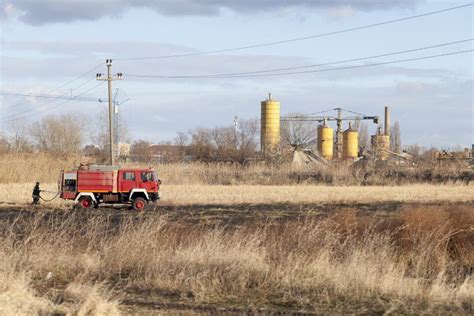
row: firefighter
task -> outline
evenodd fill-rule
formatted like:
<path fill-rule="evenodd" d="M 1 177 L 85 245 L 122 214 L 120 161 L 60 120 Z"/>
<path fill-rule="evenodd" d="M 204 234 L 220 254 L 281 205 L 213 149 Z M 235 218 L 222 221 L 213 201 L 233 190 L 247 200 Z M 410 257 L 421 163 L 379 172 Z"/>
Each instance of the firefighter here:
<path fill-rule="evenodd" d="M 40 193 L 41 191 L 39 185 L 41 184 L 38 182 L 36 182 L 36 184 L 33 190 L 32 195 L 33 200 L 32 204 L 35 205 L 39 204 L 40 197 Z"/>

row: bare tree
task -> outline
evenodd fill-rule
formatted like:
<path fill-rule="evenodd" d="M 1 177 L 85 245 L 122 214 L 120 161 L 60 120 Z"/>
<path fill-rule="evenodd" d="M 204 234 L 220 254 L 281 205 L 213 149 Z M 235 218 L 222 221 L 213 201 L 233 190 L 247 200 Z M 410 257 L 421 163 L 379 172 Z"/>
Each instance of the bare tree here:
<path fill-rule="evenodd" d="M 10 152 L 10 145 L 7 139 L 7 138 L 2 135 L 0 135 L 0 154 L 5 154 Z"/>
<path fill-rule="evenodd" d="M 283 145 L 295 145 L 303 147 L 309 147 L 313 145 L 316 141 L 316 128 L 312 122 L 298 121 L 283 121 L 281 127 L 281 138 Z M 292 113 L 291 116 L 295 116 L 299 113 Z"/>
<path fill-rule="evenodd" d="M 246 159 L 255 154 L 257 143 L 257 136 L 259 132 L 259 125 L 256 119 L 247 120 L 241 121 L 238 130 L 233 126 L 210 128 L 200 128 L 190 132 L 191 138 L 190 151 L 193 156 L 198 159 L 204 158 L 209 160 L 220 159 L 231 159 L 237 162 L 243 163 Z"/>
<path fill-rule="evenodd" d="M 152 158 L 151 143 L 147 141 L 143 140 L 139 140 L 134 142 L 131 146 L 130 152 L 133 158 L 139 161 L 144 162 L 149 162 Z"/>
<path fill-rule="evenodd" d="M 27 122 L 23 120 L 19 119 L 20 120 L 14 120 L 9 123 L 9 134 L 7 137 L 8 143 L 10 144 L 10 148 L 11 152 L 16 153 L 24 153 L 33 151 L 33 146 L 30 140 L 29 133 L 29 126 Z"/>
<path fill-rule="evenodd" d="M 401 147 L 401 132 L 400 127 L 398 121 L 396 121 L 392 127 L 390 131 L 390 147 L 391 151 L 398 153 L 400 153 Z"/>
<path fill-rule="evenodd" d="M 76 114 L 64 114 L 62 115 L 50 115 L 43 118 L 39 122 L 35 122 L 31 127 L 31 135 L 37 148 L 41 151 L 52 153 L 52 154 L 65 156 L 79 153 L 84 139 L 84 133 L 85 129 L 84 118 L 80 117 Z"/>
<path fill-rule="evenodd" d="M 252 156 L 255 152 L 257 147 L 257 137 L 259 134 L 260 128 L 259 119 L 251 119 L 249 120 L 245 120 L 240 123 L 240 128 L 238 132 L 239 140 L 238 149 L 239 161 L 242 163 L 248 158 Z"/>
<path fill-rule="evenodd" d="M 359 141 L 359 149 L 361 153 L 364 153 L 369 147 L 370 142 L 370 138 L 368 129 L 368 125 L 365 123 L 361 122 L 360 126 L 358 128 L 358 132 L 359 138 L 358 143 Z"/>
<path fill-rule="evenodd" d="M 358 137 L 359 153 L 361 154 L 365 153 L 369 146 L 370 137 L 369 134 L 368 129 L 368 125 L 365 123 L 360 119 L 357 119 L 352 122 L 352 128 L 358 131 Z"/>
<path fill-rule="evenodd" d="M 174 139 L 174 144 L 178 146 L 179 147 L 180 155 L 183 156 L 186 154 L 186 147 L 187 145 L 188 147 L 190 138 L 188 133 L 183 132 L 178 132 L 176 137 Z"/>
<path fill-rule="evenodd" d="M 213 154 L 213 147 L 210 140 L 210 129 L 204 128 L 198 128 L 189 132 L 191 137 L 191 154 L 197 158 L 202 158 L 209 159 Z"/>

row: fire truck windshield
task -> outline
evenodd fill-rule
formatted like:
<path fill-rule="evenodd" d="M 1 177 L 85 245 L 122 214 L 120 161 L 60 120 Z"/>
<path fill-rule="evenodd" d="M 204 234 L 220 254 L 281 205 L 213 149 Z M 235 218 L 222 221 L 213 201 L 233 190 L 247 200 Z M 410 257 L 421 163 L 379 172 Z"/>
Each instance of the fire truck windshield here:
<path fill-rule="evenodd" d="M 142 182 L 145 182 L 154 181 L 153 177 L 153 173 L 151 172 L 142 172 L 141 174 L 141 178 Z"/>

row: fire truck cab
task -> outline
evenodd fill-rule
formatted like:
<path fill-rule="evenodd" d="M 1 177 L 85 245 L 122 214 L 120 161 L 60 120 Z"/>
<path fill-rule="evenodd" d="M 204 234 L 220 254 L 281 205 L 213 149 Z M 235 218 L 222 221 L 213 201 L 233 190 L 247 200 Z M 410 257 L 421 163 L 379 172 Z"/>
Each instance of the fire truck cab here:
<path fill-rule="evenodd" d="M 93 166 L 82 166 L 75 170 L 61 171 L 59 180 L 60 198 L 67 200 L 74 200 L 82 209 L 89 209 L 93 207 L 98 207 L 100 203 L 117 204 L 131 204 L 134 210 L 140 211 L 145 209 L 147 204 L 156 202 L 160 198 L 159 193 L 159 187 L 161 183 L 155 170 L 151 168 L 147 169 L 122 169 L 118 167 L 110 166 Z"/>

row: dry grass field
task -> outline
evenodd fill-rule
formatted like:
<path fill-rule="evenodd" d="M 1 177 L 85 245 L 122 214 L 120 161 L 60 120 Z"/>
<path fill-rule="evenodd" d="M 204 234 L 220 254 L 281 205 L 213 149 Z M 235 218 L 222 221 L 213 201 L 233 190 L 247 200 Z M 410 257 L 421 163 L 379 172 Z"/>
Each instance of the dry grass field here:
<path fill-rule="evenodd" d="M 323 219 L 310 219 L 280 223 L 269 222 L 239 226 L 204 226 L 189 224 L 185 221 L 169 222 L 164 216 L 130 218 L 114 223 L 104 217 L 78 213 L 54 214 L 39 214 L 29 217 L 16 217 L 9 223 L 1 221 L 1 285 L 0 304 L 5 312 L 76 312 L 83 316 L 88 309 L 97 315 L 138 310 L 143 311 L 154 306 L 164 309 L 177 306 L 207 312 L 227 309 L 231 311 L 290 311 L 331 313 L 471 313 L 474 300 L 474 280 L 472 276 L 474 249 L 473 235 L 474 215 L 471 207 L 431 207 L 427 208 L 408 208 L 389 218 L 360 217 L 353 211 L 337 212 Z"/>
<path fill-rule="evenodd" d="M 461 181 L 397 184 L 389 181 L 383 185 L 359 185 L 345 168 L 328 173 L 339 180 L 330 183 L 294 180 L 294 174 L 308 171 L 285 166 L 253 166 L 249 167 L 188 165 L 176 164 L 156 167 L 163 181 L 162 198 L 155 211 L 139 213 L 123 208 L 102 207 L 88 213 L 71 208 L 73 204 L 58 200 L 31 208 L 31 191 L 35 181 L 42 181 L 42 190 L 57 191 L 56 179 L 59 169 L 74 166 L 78 161 L 44 157 L 21 157 L 3 156 L 0 160 L 4 167 L 0 173 L 0 314 L 116 315 L 120 314 L 187 313 L 286 313 L 347 314 L 473 314 L 474 307 L 474 186 Z M 54 197 L 54 193 L 43 193 L 44 198 Z"/>
<path fill-rule="evenodd" d="M 282 203 L 289 204 L 322 203 L 371 203 L 392 201 L 405 202 L 461 202 L 474 200 L 474 185 L 442 185 L 420 184 L 397 186 L 335 186 L 313 185 L 282 185 L 278 186 L 262 185 L 234 185 L 230 186 L 216 185 L 168 185 L 164 183 L 161 190 L 162 199 L 160 205 L 199 205 L 220 204 L 224 205 L 241 204 L 271 204 Z M 0 185 L 0 204 L 16 204 L 25 205 L 31 202 L 31 193 L 34 183 L 9 183 Z M 57 191 L 57 183 L 42 184 L 42 190 Z M 63 206 L 71 204 L 57 199 L 47 205 L 56 206 Z M 54 198 L 54 193 L 43 193 L 44 199 Z"/>
<path fill-rule="evenodd" d="M 356 168 L 351 168 L 345 164 L 339 165 L 335 168 L 296 166 L 289 163 L 267 164 L 255 163 L 244 166 L 226 163 L 215 163 L 209 164 L 202 162 L 191 163 L 186 160 L 169 164 L 123 163 L 122 167 L 154 167 L 167 185 L 189 185 L 193 184 L 212 185 L 273 185 L 271 186 L 302 184 L 355 185 L 394 185 L 422 183 L 439 184 L 468 184 L 474 181 L 474 171 L 461 168 L 455 165 L 451 166 L 425 165 L 414 167 L 407 166 L 398 168 L 397 167 L 362 165 Z M 0 183 L 33 183 L 37 181 L 45 183 L 57 183 L 60 169 L 67 169 L 78 165 L 81 161 L 80 157 L 66 159 L 39 154 L 30 156 L 0 155 Z"/>

